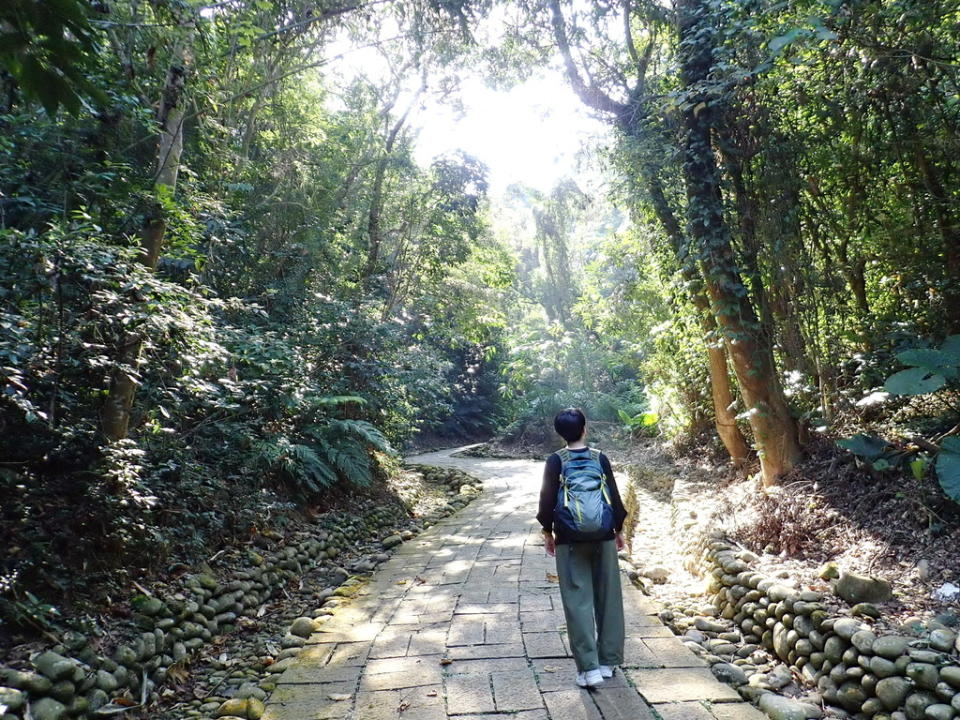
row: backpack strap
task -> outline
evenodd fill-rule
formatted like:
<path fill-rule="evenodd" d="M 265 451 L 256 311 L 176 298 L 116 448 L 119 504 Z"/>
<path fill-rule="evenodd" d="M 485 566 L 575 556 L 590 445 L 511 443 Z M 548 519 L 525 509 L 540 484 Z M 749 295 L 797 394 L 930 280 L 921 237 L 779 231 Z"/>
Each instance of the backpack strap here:
<path fill-rule="evenodd" d="M 557 451 L 556 454 L 561 460 L 561 467 L 559 475 L 560 488 L 563 492 L 564 498 L 564 505 L 566 508 L 569 504 L 569 493 L 566 478 L 564 472 L 564 468 L 571 459 L 571 455 L 569 449 L 565 447 Z"/>
<path fill-rule="evenodd" d="M 612 502 L 607 485 L 607 478 L 606 474 L 603 470 L 603 466 L 600 460 L 601 451 L 591 447 L 591 458 L 596 461 L 601 468 L 601 489 L 603 497 L 607 504 L 612 506 Z"/>

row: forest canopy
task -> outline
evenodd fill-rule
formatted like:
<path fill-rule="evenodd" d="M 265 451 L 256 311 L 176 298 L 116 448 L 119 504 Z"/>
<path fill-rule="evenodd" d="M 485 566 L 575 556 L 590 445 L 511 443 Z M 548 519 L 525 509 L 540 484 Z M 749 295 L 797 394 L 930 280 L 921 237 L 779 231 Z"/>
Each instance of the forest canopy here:
<path fill-rule="evenodd" d="M 0 8 L 0 542 L 0 611 L 31 593 L 85 593 L 107 571 L 146 572 L 248 531 L 264 514 L 323 505 L 384 478 L 407 445 L 457 444 L 497 435 L 550 446 L 549 420 L 560 407 L 582 405 L 594 422 L 716 453 L 770 485 L 789 475 L 816 437 L 839 441 L 875 473 L 909 473 L 960 503 L 960 91 L 957 66 L 960 10 L 940 0 L 678 0 L 674 2 L 531 0 L 507 3 L 435 0 L 227 0 L 207 3 L 190 0 L 7 0 Z M 561 78 L 566 92 L 604 125 L 603 141 L 585 146 L 582 173 L 536 188 L 519 179 L 495 188 L 484 160 L 460 149 L 423 160 L 420 117 L 434 107 L 461 108 L 470 77 L 505 90 L 545 73 Z M 557 145 L 577 153 L 579 141 L 547 116 L 542 131 Z M 83 578 L 67 573 L 94 557 Z M 365 62 L 340 62 L 361 50 Z"/>

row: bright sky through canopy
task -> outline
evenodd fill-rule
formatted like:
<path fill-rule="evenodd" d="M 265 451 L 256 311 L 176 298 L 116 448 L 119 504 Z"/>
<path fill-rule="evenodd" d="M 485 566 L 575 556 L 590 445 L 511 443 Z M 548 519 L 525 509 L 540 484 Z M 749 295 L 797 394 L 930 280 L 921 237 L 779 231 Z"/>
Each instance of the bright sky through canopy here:
<path fill-rule="evenodd" d="M 608 131 L 608 125 L 591 115 L 574 94 L 562 73 L 554 67 L 543 67 L 527 80 L 509 89 L 495 89 L 488 86 L 481 75 L 461 75 L 459 95 L 444 102 L 429 96 L 415 108 L 408 120 L 409 127 L 419 133 L 415 143 L 415 158 L 426 167 L 435 157 L 460 149 L 489 166 L 491 191 L 496 195 L 516 181 L 548 192 L 561 178 L 570 177 L 589 185 L 597 174 L 586 171 L 577 158 Z M 327 48 L 330 61 L 324 72 L 329 77 L 338 78 L 344 86 L 355 78 L 364 76 L 375 82 L 386 80 L 390 73 L 384 57 L 373 46 L 353 46 L 348 37 L 342 36 Z M 417 73 L 412 72 L 403 97 L 397 103 L 397 109 L 405 108 L 418 82 Z"/>
<path fill-rule="evenodd" d="M 577 161 L 585 142 L 591 143 L 607 132 L 604 123 L 589 115 L 558 72 L 546 71 L 509 90 L 498 90 L 487 87 L 481 78 L 464 79 L 462 87 L 463 115 L 448 105 L 430 104 L 411 121 L 421 129 L 416 144 L 417 159 L 425 165 L 438 155 L 460 149 L 484 162 L 490 169 L 491 190 L 497 194 L 512 182 L 521 182 L 547 192 L 561 178 L 583 176 Z"/>

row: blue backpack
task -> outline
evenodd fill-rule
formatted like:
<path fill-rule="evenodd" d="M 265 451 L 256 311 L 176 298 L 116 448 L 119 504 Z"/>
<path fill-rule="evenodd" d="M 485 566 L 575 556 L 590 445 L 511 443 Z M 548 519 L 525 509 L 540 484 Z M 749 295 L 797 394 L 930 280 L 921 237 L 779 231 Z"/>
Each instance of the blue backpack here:
<path fill-rule="evenodd" d="M 561 460 L 560 482 L 554 516 L 554 525 L 573 542 L 600 540 L 610 536 L 614 529 L 613 511 L 605 476 L 600 460 L 600 451 L 592 449 L 572 450 L 564 448 L 556 452 Z"/>

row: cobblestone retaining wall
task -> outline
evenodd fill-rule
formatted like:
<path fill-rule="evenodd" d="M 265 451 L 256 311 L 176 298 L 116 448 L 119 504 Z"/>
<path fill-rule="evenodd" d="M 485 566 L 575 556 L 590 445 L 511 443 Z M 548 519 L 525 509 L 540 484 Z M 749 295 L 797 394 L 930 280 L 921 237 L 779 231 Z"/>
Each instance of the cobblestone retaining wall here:
<path fill-rule="evenodd" d="M 883 720 L 949 720 L 960 717 L 960 639 L 954 631 L 941 627 L 920 635 L 875 635 L 868 623 L 857 618 L 832 616 L 822 602 L 823 594 L 810 590 L 799 590 L 751 570 L 752 554 L 721 538 L 700 539 L 700 567 L 713 578 L 710 589 L 713 602 L 723 618 L 733 621 L 742 631 L 744 642 L 760 644 L 795 669 L 806 682 L 817 687 L 825 701 L 839 706 L 855 716 Z"/>

